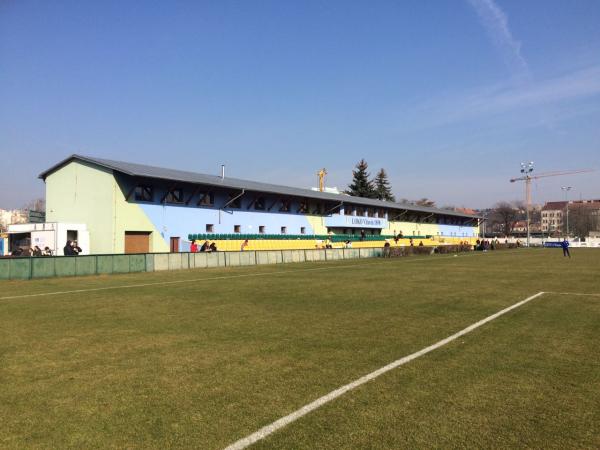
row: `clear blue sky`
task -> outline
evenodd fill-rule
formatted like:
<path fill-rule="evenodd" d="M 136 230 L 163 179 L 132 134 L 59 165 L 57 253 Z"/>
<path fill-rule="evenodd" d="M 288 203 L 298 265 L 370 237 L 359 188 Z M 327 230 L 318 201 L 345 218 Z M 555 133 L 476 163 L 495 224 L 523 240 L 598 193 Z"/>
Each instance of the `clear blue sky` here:
<path fill-rule="evenodd" d="M 489 206 L 498 201 L 522 198 L 522 186 L 507 182 L 518 173 L 520 161 L 535 160 L 537 172 L 585 167 L 600 168 L 600 2 L 596 0 L 565 0 L 347 1 L 110 1 L 54 1 L 4 0 L 0 2 L 0 207 L 16 207 L 43 193 L 44 187 L 37 174 L 72 152 L 216 174 L 221 163 L 227 164 L 227 175 L 301 187 L 316 186 L 316 170 L 327 167 L 329 186 L 347 187 L 354 164 L 364 156 L 373 172 L 386 167 L 397 197 L 435 199 L 439 205 Z M 573 186 L 572 196 L 600 198 L 600 173 L 542 180 L 534 185 L 534 202 L 562 198 L 561 185 Z"/>

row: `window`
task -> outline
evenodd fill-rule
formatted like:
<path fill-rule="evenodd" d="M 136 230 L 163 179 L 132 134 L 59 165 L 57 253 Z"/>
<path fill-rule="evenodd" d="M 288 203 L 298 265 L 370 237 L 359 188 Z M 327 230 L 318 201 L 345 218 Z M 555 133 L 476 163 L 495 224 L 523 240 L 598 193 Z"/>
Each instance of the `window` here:
<path fill-rule="evenodd" d="M 241 233 L 241 225 L 234 225 L 234 233 Z"/>
<path fill-rule="evenodd" d="M 281 234 L 287 234 L 287 228 L 286 226 L 282 226 L 281 229 Z"/>
<path fill-rule="evenodd" d="M 178 188 L 170 190 L 167 194 L 166 199 L 167 204 L 168 203 L 183 203 L 183 189 L 179 188 Z"/>
<path fill-rule="evenodd" d="M 241 208 L 241 197 L 239 193 L 235 192 L 236 193 L 230 193 L 228 198 L 228 202 L 230 202 L 228 206 L 231 208 L 237 209 Z M 236 199 L 232 201 L 232 203 L 231 200 L 235 198 Z"/>
<path fill-rule="evenodd" d="M 373 208 L 368 208 L 367 213 L 368 217 L 373 217 L 375 216 L 375 212 Z"/>
<path fill-rule="evenodd" d="M 281 212 L 289 212 L 291 208 L 291 202 L 288 200 L 281 200 L 281 206 L 279 210 Z"/>
<path fill-rule="evenodd" d="M 259 228 L 259 232 L 260 234 L 264 234 L 265 232 L 265 227 L 264 225 L 260 225 Z"/>
<path fill-rule="evenodd" d="M 214 225 L 212 224 L 206 224 L 206 232 L 209 233 L 213 233 L 214 231 Z"/>
<path fill-rule="evenodd" d="M 264 210 L 265 208 L 265 201 L 264 197 L 259 197 L 255 200 L 254 207 L 257 210 Z"/>
<path fill-rule="evenodd" d="M 200 199 L 198 205 L 207 206 L 213 206 L 214 204 L 214 193 L 210 192 L 206 193 L 201 193 L 200 195 Z"/>
<path fill-rule="evenodd" d="M 138 185 L 135 189 L 135 200 L 138 201 L 143 201 L 152 202 L 153 200 L 153 188 L 150 186 Z"/>
<path fill-rule="evenodd" d="M 300 229 L 300 233 L 302 234 L 306 234 L 306 229 L 305 227 L 301 227 Z"/>
<path fill-rule="evenodd" d="M 357 207 L 356 210 L 356 215 L 361 217 L 364 216 L 364 209 L 361 207 Z"/>
<path fill-rule="evenodd" d="M 308 203 L 305 201 L 301 201 L 299 204 L 298 212 L 302 214 L 308 212 Z"/>

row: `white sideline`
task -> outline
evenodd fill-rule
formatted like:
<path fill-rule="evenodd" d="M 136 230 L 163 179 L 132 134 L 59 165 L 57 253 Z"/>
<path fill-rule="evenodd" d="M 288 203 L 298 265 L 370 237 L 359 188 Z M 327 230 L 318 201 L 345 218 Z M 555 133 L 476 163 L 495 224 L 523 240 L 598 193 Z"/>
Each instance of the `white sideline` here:
<path fill-rule="evenodd" d="M 263 439 L 269 435 L 295 421 L 314 410 L 350 391 L 378 377 L 383 374 L 441 347 L 495 319 L 519 307 L 544 294 L 544 292 L 539 292 L 531 296 L 491 315 L 436 343 L 416 352 L 395 361 L 360 378 L 333 391 L 325 395 L 247 436 L 233 443 L 225 448 L 225 450 L 241 450 Z"/>
<path fill-rule="evenodd" d="M 600 293 L 583 293 L 563 292 L 553 292 L 547 291 L 545 292 L 546 294 L 563 295 L 584 296 L 599 296 L 600 298 Z"/>
<path fill-rule="evenodd" d="M 0 297 L 0 300 L 47 296 L 87 292 L 144 287 L 162 285 L 176 284 L 237 278 L 273 275 L 300 272 L 324 270 L 341 269 L 386 264 L 389 262 L 375 262 L 355 264 L 339 265 L 334 265 L 322 267 L 302 269 L 274 271 L 270 272 L 245 274 L 228 275 L 180 280 L 176 280 L 147 283 L 140 283 L 127 285 L 109 286 L 97 288 L 90 288 L 62 291 L 45 292 L 41 293 L 16 295 Z M 402 260 L 398 260 L 398 262 L 409 262 L 430 261 L 443 259 L 447 259 L 452 256 L 459 257 L 471 256 L 471 254 L 465 254 L 463 255 L 453 255 L 430 257 L 426 257 Z M 257 267 L 255 266 L 227 266 L 230 267 Z M 318 261 L 322 263 L 327 261 Z"/>

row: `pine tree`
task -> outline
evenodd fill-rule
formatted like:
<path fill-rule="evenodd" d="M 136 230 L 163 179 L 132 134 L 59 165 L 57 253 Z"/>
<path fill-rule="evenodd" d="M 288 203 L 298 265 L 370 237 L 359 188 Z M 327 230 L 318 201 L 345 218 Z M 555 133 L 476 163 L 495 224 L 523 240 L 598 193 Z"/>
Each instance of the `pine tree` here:
<path fill-rule="evenodd" d="M 387 174 L 382 167 L 378 173 L 377 173 L 374 184 L 377 197 L 380 200 L 395 202 L 395 198 L 392 192 L 390 184 L 388 179 Z"/>
<path fill-rule="evenodd" d="M 370 198 L 376 198 L 377 194 L 373 185 L 373 182 L 369 179 L 370 175 L 367 171 L 368 165 L 364 159 L 361 159 L 356 165 L 353 171 L 353 178 L 351 183 L 346 191 L 347 194 L 354 196 Z"/>

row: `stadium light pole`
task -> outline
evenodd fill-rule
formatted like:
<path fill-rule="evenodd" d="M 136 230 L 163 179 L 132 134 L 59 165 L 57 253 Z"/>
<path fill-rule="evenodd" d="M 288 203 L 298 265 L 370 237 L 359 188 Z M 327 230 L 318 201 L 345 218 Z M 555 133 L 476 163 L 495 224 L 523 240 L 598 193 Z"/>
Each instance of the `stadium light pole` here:
<path fill-rule="evenodd" d="M 562 189 L 565 194 L 566 208 L 566 232 L 567 238 L 569 235 L 569 209 L 568 196 L 568 192 L 573 188 L 570 186 L 564 186 L 560 188 Z"/>
<path fill-rule="evenodd" d="M 520 171 L 523 175 L 525 179 L 526 197 L 526 219 L 527 241 L 527 247 L 530 248 L 530 214 L 531 192 L 531 178 L 530 174 L 533 172 L 533 168 L 534 164 L 532 160 L 528 163 L 522 162 Z"/>

